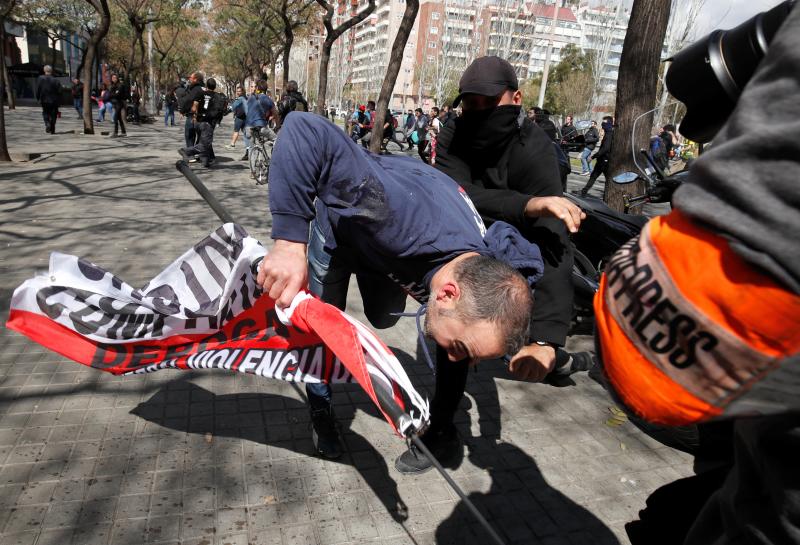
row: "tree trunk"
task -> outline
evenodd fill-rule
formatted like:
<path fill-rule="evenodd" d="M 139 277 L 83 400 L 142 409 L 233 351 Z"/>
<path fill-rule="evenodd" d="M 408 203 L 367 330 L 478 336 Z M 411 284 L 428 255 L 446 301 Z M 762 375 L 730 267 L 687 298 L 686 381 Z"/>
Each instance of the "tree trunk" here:
<path fill-rule="evenodd" d="M 333 41 L 326 39 L 323 43 L 320 54 L 319 63 L 317 102 L 315 112 L 321 115 L 324 115 L 324 107 L 327 97 L 328 75 L 330 57 Z"/>
<path fill-rule="evenodd" d="M 282 82 L 282 92 L 284 92 L 287 87 L 289 79 L 289 64 L 291 48 L 293 43 L 293 32 L 290 25 L 284 27 L 285 42 L 282 57 L 283 61 Z"/>
<path fill-rule="evenodd" d="M 639 154 L 639 149 L 646 149 L 651 135 L 653 112 L 643 116 L 636 124 L 636 134 L 632 133 L 635 119 L 655 107 L 660 58 L 670 14 L 670 3 L 663 0 L 634 0 L 621 56 L 617 88 L 615 130 L 608 172 L 610 177 L 625 171 L 636 171 L 636 165 L 633 160 L 632 149 L 636 150 L 636 160 L 640 165 L 644 160 Z M 605 200 L 610 207 L 619 211 L 624 210 L 623 193 L 640 194 L 645 190 L 642 182 L 624 186 L 615 185 L 609 178 L 606 182 Z"/>
<path fill-rule="evenodd" d="M 15 98 L 8 71 L 8 66 L 3 62 L 1 74 L 2 74 L 2 80 L 0 80 L 0 86 L 5 86 L 5 98 L 7 101 L 9 111 L 15 109 Z M 0 24 L 0 44 L 5 44 L 5 35 L 4 24 Z M 4 61 L 5 56 L 2 47 L 5 47 L 0 45 L 0 53 L 2 53 Z"/>
<path fill-rule="evenodd" d="M 419 10 L 419 0 L 407 0 L 405 10 L 392 48 L 386 73 L 382 85 L 376 111 L 376 118 L 373 124 L 373 133 L 370 143 L 370 152 L 379 153 L 383 137 L 383 125 L 385 121 L 385 116 L 402 62 L 404 50 Z"/>
<path fill-rule="evenodd" d="M 5 113 L 4 109 L 5 95 L 4 89 L 0 89 L 0 162 L 7 162 L 11 161 L 7 146 L 5 126 Z M 2 44 L 2 49 L 0 49 L 0 67 L 4 75 L 6 73 L 5 56 L 5 32 L 4 28 L 5 22 L 5 14 L 0 12 L 0 44 Z M 0 87 L 5 87 L 5 78 L 0 79 Z"/>
<path fill-rule="evenodd" d="M 91 105 L 92 71 L 99 44 L 107 34 L 110 24 L 110 14 L 107 0 L 86 0 L 96 11 L 99 18 L 98 24 L 94 31 L 90 36 L 86 49 L 86 53 L 83 65 L 83 69 L 82 78 L 84 82 L 83 97 L 82 96 L 83 108 L 83 112 L 84 134 L 94 134 L 93 123 L 93 118 Z"/>

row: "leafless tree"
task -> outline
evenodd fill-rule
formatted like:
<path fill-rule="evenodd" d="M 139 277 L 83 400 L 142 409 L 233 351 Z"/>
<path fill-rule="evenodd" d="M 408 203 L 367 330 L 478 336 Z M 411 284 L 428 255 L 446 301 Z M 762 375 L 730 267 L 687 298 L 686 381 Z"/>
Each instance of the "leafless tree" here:
<path fill-rule="evenodd" d="M 8 151 L 6 137 L 4 111 L 5 92 L 0 89 L 0 161 L 12 161 Z M 5 23 L 11 14 L 16 5 L 16 0 L 0 0 L 0 44 L 5 45 Z M 0 69 L 2 69 L 2 74 L 6 74 L 5 57 L 4 51 L 0 51 Z M 5 87 L 5 83 L 4 79 L 0 79 L 0 87 Z"/>
<path fill-rule="evenodd" d="M 369 0 L 366 6 L 336 27 L 333 26 L 334 10 L 334 5 L 327 0 L 315 0 L 323 8 L 324 14 L 322 19 L 326 32 L 320 53 L 318 90 L 315 111 L 322 115 L 327 96 L 328 82 L 328 75 L 331 52 L 334 43 L 343 34 L 366 19 L 375 9 L 376 5 L 375 0 Z"/>
<path fill-rule="evenodd" d="M 636 125 L 636 134 L 633 133 L 634 120 L 655 106 L 659 64 L 670 13 L 670 3 L 662 0 L 634 0 L 621 58 L 617 91 L 616 125 L 608 173 L 612 176 L 624 171 L 636 169 L 631 151 L 647 147 L 652 125 L 652 112 Z M 623 210 L 623 190 L 609 179 L 606 183 L 605 200 L 614 210 Z M 641 192 L 644 187 L 637 187 L 635 191 Z"/>
<path fill-rule="evenodd" d="M 389 61 L 379 96 L 373 127 L 373 132 L 370 143 L 370 150 L 376 153 L 380 151 L 383 132 L 383 125 L 386 120 L 386 113 L 401 65 L 406 44 L 410 35 L 419 10 L 419 0 L 406 0 L 406 5 L 403 16 L 396 35 L 390 55 Z"/>

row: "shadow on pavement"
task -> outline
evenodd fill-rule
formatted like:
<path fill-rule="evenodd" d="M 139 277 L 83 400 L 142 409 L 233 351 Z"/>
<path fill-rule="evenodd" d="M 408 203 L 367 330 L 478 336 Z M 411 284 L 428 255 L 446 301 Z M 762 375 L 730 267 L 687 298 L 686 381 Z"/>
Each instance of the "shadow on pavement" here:
<path fill-rule="evenodd" d="M 474 438 L 468 442 L 468 459 L 476 466 L 485 470 L 491 482 L 490 490 L 485 493 L 472 492 L 468 497 L 507 543 L 522 543 L 526 544 L 549 543 L 548 539 L 564 539 L 558 543 L 583 543 L 595 545 L 619 545 L 619 541 L 609 529 L 591 513 L 555 489 L 548 485 L 533 459 L 516 446 L 508 443 L 495 444 L 492 440 Z M 461 500 L 449 517 L 440 524 L 435 533 L 435 542 L 439 545 L 460 545 L 472 543 L 494 543 Z"/>
<path fill-rule="evenodd" d="M 307 405 L 303 401 L 275 394 L 243 393 L 217 395 L 188 381 L 183 384 L 179 397 L 181 401 L 168 403 L 176 398 L 176 391 L 169 386 L 179 381 L 187 381 L 190 377 L 180 377 L 131 410 L 131 414 L 158 425 L 178 431 L 201 435 L 237 438 L 269 446 L 279 447 L 310 457 L 314 456 Z M 353 404 L 337 404 L 337 418 L 341 426 L 340 432 L 345 448 L 343 458 L 332 462 L 351 465 L 380 500 L 396 522 L 407 520 L 407 509 L 399 493 L 396 482 L 390 477 L 385 459 L 368 441 L 349 427 L 356 409 Z M 288 418 L 290 431 L 288 438 L 285 422 Z"/>

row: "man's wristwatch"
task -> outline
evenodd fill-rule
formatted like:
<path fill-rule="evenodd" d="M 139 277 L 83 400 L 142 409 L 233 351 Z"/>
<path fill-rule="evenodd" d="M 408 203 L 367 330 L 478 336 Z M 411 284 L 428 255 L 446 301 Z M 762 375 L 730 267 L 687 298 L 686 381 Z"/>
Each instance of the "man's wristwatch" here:
<path fill-rule="evenodd" d="M 548 346 L 553 348 L 554 349 L 558 348 L 556 346 L 556 345 L 550 342 L 544 341 L 535 341 L 535 344 L 541 346 Z"/>

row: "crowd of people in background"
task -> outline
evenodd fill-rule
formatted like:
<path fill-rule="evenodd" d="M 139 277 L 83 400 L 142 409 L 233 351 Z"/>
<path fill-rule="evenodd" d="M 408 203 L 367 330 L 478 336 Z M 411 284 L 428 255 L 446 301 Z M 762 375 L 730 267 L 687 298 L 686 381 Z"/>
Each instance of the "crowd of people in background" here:
<path fill-rule="evenodd" d="M 276 99 L 266 83 L 266 75 L 251 83 L 248 90 L 241 83 L 235 87 L 235 97 L 229 98 L 208 86 L 202 87 L 204 105 L 191 112 L 191 106 L 181 106 L 189 91 L 197 86 L 190 78 L 166 89 L 158 95 L 155 106 L 159 119 L 162 109 L 164 127 L 176 126 L 176 112 L 184 118 L 185 150 L 197 150 L 188 155 L 193 161 L 202 156 L 204 166 L 213 164 L 213 144 L 200 144 L 200 134 L 206 139 L 213 136 L 213 127 L 222 122 L 222 116 L 233 112 L 233 129 L 227 149 L 234 149 L 241 135 L 245 149 L 241 160 L 247 160 L 251 143 L 250 134 L 253 128 L 265 127 L 276 132 L 282 118 L 289 111 L 311 111 L 309 104 L 300 91 L 296 81 L 289 81 L 284 92 L 275 92 L 281 99 Z M 405 112 L 386 110 L 383 126 L 376 131 L 376 104 L 373 99 L 343 112 L 323 105 L 323 115 L 334 122 L 339 114 L 344 116 L 344 129 L 351 139 L 368 148 L 375 133 L 381 136 L 381 152 L 388 152 L 388 144 L 393 143 L 402 151 L 415 150 L 423 162 L 434 165 L 436 161 L 437 141 L 440 131 L 459 116 L 460 112 L 447 104 L 441 107 L 433 106 L 426 111 L 419 107 Z M 580 130 L 574 125 L 572 115 L 567 115 L 560 128 L 552 121 L 550 112 L 540 107 L 527 109 L 527 117 L 561 148 L 562 184 L 566 189 L 566 175 L 571 171 L 569 151 L 579 152 L 580 171 L 575 174 L 590 177 L 584 188 L 576 193 L 586 195 L 600 175 L 606 175 L 613 139 L 614 119 L 610 116 L 603 117 L 599 129 L 597 121 L 583 121 Z M 127 136 L 126 122 L 140 123 L 142 97 L 136 83 L 128 85 L 120 75 L 112 74 L 109 82 L 90 92 L 92 106 L 97 108 L 96 123 L 113 122 L 112 138 Z M 46 131 L 54 134 L 62 86 L 52 76 L 52 68 L 48 66 L 37 87 L 37 97 L 42 105 Z M 669 160 L 679 146 L 674 125 L 665 125 L 651 143 L 651 157 L 660 168 L 667 170 Z M 224 100 L 223 113 L 213 112 L 218 121 L 202 125 L 205 114 L 203 110 L 211 94 L 219 94 Z M 83 117 L 83 99 L 84 83 L 77 77 L 72 80 L 70 92 L 73 106 L 79 119 Z M 257 105 L 264 115 L 248 116 L 248 106 Z M 265 82 L 263 91 L 258 87 L 261 81 Z M 255 95 L 264 95 L 256 101 Z"/>

